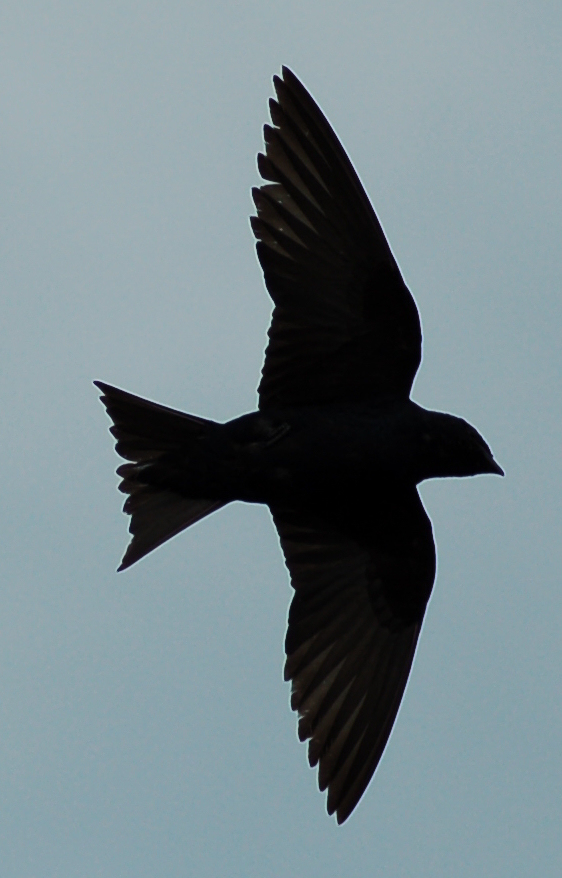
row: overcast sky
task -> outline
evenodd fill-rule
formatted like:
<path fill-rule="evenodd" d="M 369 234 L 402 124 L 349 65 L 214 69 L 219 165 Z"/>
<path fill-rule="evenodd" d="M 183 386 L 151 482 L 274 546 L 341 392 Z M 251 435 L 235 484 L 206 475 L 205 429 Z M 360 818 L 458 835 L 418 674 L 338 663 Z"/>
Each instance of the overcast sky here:
<path fill-rule="evenodd" d="M 4 0 L 0 14 L 2 316 L 0 326 L 1 459 L 0 650 L 0 857 L 2 878 L 293 878 L 427 878 L 557 878 L 561 874 L 562 444 L 561 4 L 489 0 L 220 2 Z M 222 421 L 254 408 L 271 304 L 262 283 L 247 219 L 273 74 L 289 64 L 324 108 L 359 171 L 422 314 L 425 357 L 412 394 L 418 403 L 464 416 L 484 434 L 507 476 L 427 483 L 421 488 L 438 543 L 439 569 L 406 695 L 382 762 L 358 809 L 342 828 L 327 816 L 282 683 L 283 641 L 290 590 L 276 535 L 266 509 L 235 504 L 200 523 L 121 575 L 114 572 L 127 542 L 109 424 L 91 381 L 98 378 L 175 407 Z"/>

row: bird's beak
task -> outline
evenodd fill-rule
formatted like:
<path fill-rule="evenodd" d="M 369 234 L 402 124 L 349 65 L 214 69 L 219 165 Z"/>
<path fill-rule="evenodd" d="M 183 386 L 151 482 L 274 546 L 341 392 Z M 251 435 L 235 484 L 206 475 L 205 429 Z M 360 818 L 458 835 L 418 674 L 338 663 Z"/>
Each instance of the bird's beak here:
<path fill-rule="evenodd" d="M 501 467 L 492 457 L 490 463 L 490 468 L 489 472 L 492 474 L 496 474 L 502 476 L 506 475 L 504 471 Z"/>

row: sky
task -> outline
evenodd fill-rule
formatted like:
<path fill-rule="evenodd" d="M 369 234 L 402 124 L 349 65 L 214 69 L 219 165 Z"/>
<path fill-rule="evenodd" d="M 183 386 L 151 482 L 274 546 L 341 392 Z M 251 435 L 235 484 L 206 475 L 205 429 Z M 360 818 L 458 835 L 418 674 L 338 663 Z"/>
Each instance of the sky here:
<path fill-rule="evenodd" d="M 5 0 L 0 11 L 1 474 L 0 633 L 0 853 L 2 878 L 177 878 L 181 876 L 449 878 L 559 876 L 562 868 L 561 808 L 562 520 L 561 303 L 562 5 L 544 0 L 435 0 L 228 2 Z M 381 764 L 355 814 L 340 828 L 326 814 L 282 681 L 284 631 L 291 588 L 268 511 L 236 503 L 199 523 L 124 573 L 115 572 L 128 538 L 108 421 L 91 381 L 97 378 L 176 408 L 223 421 L 254 408 L 271 306 L 257 265 L 248 218 L 272 75 L 289 64 L 320 102 L 358 169 L 421 312 L 425 352 L 412 397 L 424 406 L 464 416 L 484 434 L 507 477 L 436 481 L 421 486 L 438 545 L 438 574 L 405 698 Z"/>

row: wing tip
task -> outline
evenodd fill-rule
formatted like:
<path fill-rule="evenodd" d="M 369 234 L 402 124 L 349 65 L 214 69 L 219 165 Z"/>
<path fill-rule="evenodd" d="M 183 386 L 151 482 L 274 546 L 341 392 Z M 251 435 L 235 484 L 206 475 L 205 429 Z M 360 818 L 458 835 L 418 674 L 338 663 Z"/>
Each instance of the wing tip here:
<path fill-rule="evenodd" d="M 288 65 L 281 65 L 282 79 L 285 83 L 290 84 L 295 83 L 302 84 L 296 75 Z"/>

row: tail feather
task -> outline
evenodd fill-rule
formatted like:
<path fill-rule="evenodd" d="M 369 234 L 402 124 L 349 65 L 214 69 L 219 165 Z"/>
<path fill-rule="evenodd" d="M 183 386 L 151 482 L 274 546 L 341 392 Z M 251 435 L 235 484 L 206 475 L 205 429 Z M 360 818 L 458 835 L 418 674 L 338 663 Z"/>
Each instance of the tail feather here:
<path fill-rule="evenodd" d="M 170 491 L 155 490 L 147 486 L 140 486 L 138 490 L 130 495 L 125 503 L 124 510 L 132 515 L 129 528 L 132 538 L 117 571 L 124 570 L 148 553 L 192 524 L 224 505 L 223 501 L 183 498 Z M 122 481 L 120 489 L 125 490 L 122 486 L 126 483 Z"/>
<path fill-rule="evenodd" d="M 131 516 L 129 530 L 133 537 L 117 570 L 123 570 L 178 533 L 225 504 L 223 500 L 185 497 L 169 489 L 148 483 L 148 473 L 163 456 L 185 448 L 203 436 L 212 428 L 213 422 L 151 402 L 96 380 L 95 384 L 102 392 L 101 399 L 113 423 L 110 430 L 116 439 L 116 452 L 130 462 L 119 467 L 117 472 L 122 478 L 119 489 L 128 495 L 122 510 Z"/>

